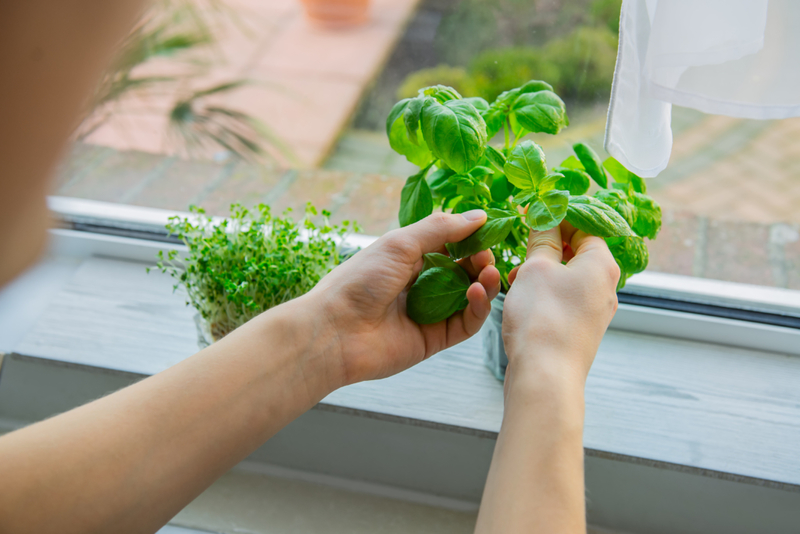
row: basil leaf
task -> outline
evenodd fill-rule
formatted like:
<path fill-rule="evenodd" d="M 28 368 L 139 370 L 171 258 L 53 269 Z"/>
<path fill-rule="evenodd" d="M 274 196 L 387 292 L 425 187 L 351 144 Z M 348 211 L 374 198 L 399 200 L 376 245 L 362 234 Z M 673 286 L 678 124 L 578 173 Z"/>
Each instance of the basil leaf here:
<path fill-rule="evenodd" d="M 450 168 L 459 173 L 466 173 L 481 159 L 487 141 L 486 126 L 484 121 L 472 105 L 461 100 L 451 100 L 441 104 L 429 100 L 423 108 L 421 117 L 423 138 L 434 155 L 444 161 Z"/>
<path fill-rule="evenodd" d="M 475 166 L 468 174 L 474 178 L 480 178 L 487 175 L 494 174 L 494 170 L 491 168 L 483 166 Z"/>
<path fill-rule="evenodd" d="M 499 173 L 494 175 L 490 189 L 492 200 L 496 202 L 505 202 L 512 193 L 512 187 L 509 183 L 505 175 Z"/>
<path fill-rule="evenodd" d="M 442 267 L 433 267 L 422 272 L 410 289 L 407 295 L 406 306 L 407 315 L 418 324 L 434 324 L 446 319 L 461 309 L 465 308 L 468 302 L 466 294 L 470 285 L 468 279 L 466 283 L 461 276 L 453 270 Z"/>
<path fill-rule="evenodd" d="M 504 170 L 509 182 L 521 189 L 530 189 L 535 187 L 547 173 L 545 157 L 541 147 L 529 140 L 526 140 L 516 146 L 508 158 L 504 166 Z"/>
<path fill-rule="evenodd" d="M 403 116 L 411 99 L 404 99 L 397 103 L 391 111 L 387 119 L 387 133 L 391 148 L 401 155 L 405 156 L 408 161 L 420 167 L 424 167 L 431 163 L 434 159 L 432 154 L 421 137 L 421 131 L 416 131 L 417 142 L 415 143 L 409 140 L 408 135 Z"/>
<path fill-rule="evenodd" d="M 642 237 L 637 236 L 632 237 L 618 238 L 613 238 L 614 241 L 607 240 L 611 252 L 619 266 L 621 271 L 627 274 L 635 274 L 645 270 L 649 262 L 649 251 Z"/>
<path fill-rule="evenodd" d="M 520 94 L 514 104 L 512 110 L 518 123 L 527 130 L 535 133 L 542 132 L 555 135 L 559 133 L 568 123 L 565 104 L 556 94 L 548 90 L 536 92 Z"/>
<path fill-rule="evenodd" d="M 576 228 L 589 234 L 601 237 L 634 236 L 633 232 L 625 220 L 611 207 L 592 197 L 583 195 L 570 197 L 565 219 Z"/>
<path fill-rule="evenodd" d="M 548 230 L 558 225 L 565 218 L 567 211 L 569 199 L 569 192 L 560 190 L 550 190 L 535 198 L 528 207 L 526 218 L 528 225 L 534 230 L 543 231 Z"/>
<path fill-rule="evenodd" d="M 418 133 L 420 116 L 424 103 L 424 98 L 414 98 L 409 101 L 403 113 L 403 118 L 408 138 L 413 144 L 418 145 L 419 143 L 419 138 Z"/>
<path fill-rule="evenodd" d="M 549 84 L 543 81 L 539 80 L 530 80 L 519 88 L 519 94 L 539 92 L 540 91 L 554 91 L 553 87 Z"/>
<path fill-rule="evenodd" d="M 577 157 L 573 155 L 571 155 L 561 163 L 559 167 L 566 168 L 576 169 L 586 171 L 583 165 Z"/>
<path fill-rule="evenodd" d="M 455 173 L 449 169 L 438 169 L 426 177 L 432 192 L 442 196 L 448 196 L 448 192 L 455 193 L 455 186 L 449 182 L 449 177 Z"/>
<path fill-rule="evenodd" d="M 486 209 L 487 221 L 478 230 L 468 237 L 460 242 L 447 244 L 446 247 L 451 257 L 456 258 L 464 258 L 493 247 L 504 240 L 511 231 L 515 221 L 519 218 L 519 214 L 515 212 L 498 209 Z"/>
<path fill-rule="evenodd" d="M 493 147 L 487 145 L 484 155 L 498 170 L 503 171 L 504 166 L 506 162 L 506 159 L 504 155 Z"/>
<path fill-rule="evenodd" d="M 513 200 L 517 204 L 521 206 L 525 206 L 538 196 L 538 191 L 535 189 L 527 189 L 519 192 L 515 195 Z"/>
<path fill-rule="evenodd" d="M 555 184 L 555 189 L 567 190 L 572 195 L 583 195 L 588 191 L 590 184 L 590 178 L 588 174 L 581 169 L 564 167 L 555 167 L 554 172 L 563 175 Z M 576 157 L 574 161 L 578 161 Z"/>
<path fill-rule="evenodd" d="M 480 97 L 469 97 L 467 98 L 463 98 L 462 101 L 470 103 L 478 112 L 484 112 L 489 110 L 489 106 L 488 102 L 484 99 Z"/>
<path fill-rule="evenodd" d="M 608 175 L 598 156 L 592 148 L 583 143 L 578 143 L 573 145 L 573 149 L 578 158 L 583 165 L 586 171 L 597 184 L 604 188 L 608 188 Z"/>
<path fill-rule="evenodd" d="M 438 102 L 443 103 L 448 101 L 461 99 L 462 97 L 454 88 L 442 85 L 436 85 L 420 89 L 419 91 L 420 95 L 430 96 L 436 99 Z"/>
<path fill-rule="evenodd" d="M 512 90 L 501 93 L 493 103 L 489 107 L 488 111 L 482 111 L 481 114 L 485 121 L 487 126 L 487 137 L 491 138 L 499 132 L 507 118 L 512 104 L 520 93 L 520 89 L 512 89 Z"/>
<path fill-rule="evenodd" d="M 602 189 L 595 194 L 594 197 L 604 203 L 610 206 L 625 219 L 629 226 L 633 228 L 636 217 L 636 208 L 629 202 L 627 197 L 624 192 L 616 189 Z"/>
<path fill-rule="evenodd" d="M 562 189 L 560 188 L 556 188 L 555 185 L 558 181 L 565 178 L 563 174 L 554 172 L 546 175 L 539 184 L 537 188 L 540 192 L 548 191 L 552 189 Z"/>
<path fill-rule="evenodd" d="M 426 167 L 418 173 L 409 177 L 401 192 L 401 198 L 399 214 L 399 222 L 402 227 L 412 224 L 426 217 L 432 213 L 433 209 L 433 201 L 430 187 L 425 177 L 429 168 L 430 167 Z"/>
<path fill-rule="evenodd" d="M 435 267 L 439 267 L 454 271 L 463 281 L 464 283 L 469 284 L 471 283 L 467 272 L 458 263 L 448 256 L 438 253 L 429 253 L 423 255 L 423 265 L 422 272 Z"/>
<path fill-rule="evenodd" d="M 639 193 L 634 192 L 631 198 L 632 203 L 636 208 L 636 218 L 633 229 L 639 236 L 655 239 L 661 227 L 662 221 L 662 213 L 660 205 L 649 196 Z"/>
<path fill-rule="evenodd" d="M 633 191 L 640 193 L 646 193 L 647 188 L 645 180 L 631 172 L 615 159 L 612 157 L 608 157 L 603 163 L 603 165 L 608 172 L 614 179 L 617 182 L 629 184 Z"/>

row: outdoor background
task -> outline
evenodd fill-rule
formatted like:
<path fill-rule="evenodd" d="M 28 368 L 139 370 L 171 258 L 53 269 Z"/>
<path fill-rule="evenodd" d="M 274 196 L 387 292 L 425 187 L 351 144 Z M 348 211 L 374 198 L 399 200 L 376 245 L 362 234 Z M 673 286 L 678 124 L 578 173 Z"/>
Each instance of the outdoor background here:
<path fill-rule="evenodd" d="M 607 106 L 615 61 L 620 1 L 607 0 L 372 0 L 365 23 L 328 27 L 310 19 L 301 0 L 159 0 L 123 45 L 118 60 L 98 89 L 93 110 L 76 133 L 76 142 L 59 173 L 54 194 L 178 210 L 195 204 L 225 215 L 231 202 L 271 204 L 278 212 L 290 207 L 301 211 L 307 201 L 332 212 L 334 220 L 357 219 L 369 234 L 379 235 L 397 226 L 400 189 L 415 167 L 390 150 L 384 128 L 386 115 L 398 99 L 416 94 L 417 88 L 438 83 L 454 86 L 463 96 L 482 96 L 490 101 L 500 92 L 535 78 L 550 82 L 567 104 L 572 125 L 558 136 L 535 135 L 553 166 L 567 156 L 574 141 L 586 141 L 601 154 Z M 664 229 L 651 247 L 650 270 L 772 286 L 800 289 L 800 156 L 793 146 L 800 137 L 800 120 L 754 121 L 712 116 L 676 107 L 673 112 L 674 148 L 668 169 L 648 183 L 649 191 L 664 207 Z"/>

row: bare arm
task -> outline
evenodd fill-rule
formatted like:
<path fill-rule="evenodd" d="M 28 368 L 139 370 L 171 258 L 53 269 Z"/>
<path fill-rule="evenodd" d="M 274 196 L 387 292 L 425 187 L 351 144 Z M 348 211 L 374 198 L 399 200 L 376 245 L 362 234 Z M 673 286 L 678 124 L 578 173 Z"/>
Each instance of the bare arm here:
<path fill-rule="evenodd" d="M 405 289 L 421 267 L 422 254 L 467 237 L 485 221 L 485 212 L 463 215 L 437 214 L 411 226 L 390 233 L 337 268 L 306 296 L 268 311 L 215 344 L 170 369 L 102 399 L 0 438 L 0 532 L 29 533 L 154 532 L 215 480 L 291 421 L 338 387 L 358 381 L 393 375 L 476 333 L 491 310 L 489 302 L 499 291 L 499 272 L 492 266 L 493 254 L 485 251 L 462 262 L 475 281 L 468 290 L 469 306 L 445 322 L 420 327 L 405 315 Z"/>
<path fill-rule="evenodd" d="M 526 263 L 509 277 L 513 284 L 504 306 L 504 339 L 509 360 L 505 388 L 505 411 L 480 509 L 476 532 L 575 534 L 585 532 L 583 449 L 584 391 L 586 378 L 602 337 L 616 309 L 617 303 L 615 291 L 619 270 L 604 242 L 563 223 L 560 228 L 531 235 Z M 576 253 L 562 254 L 562 237 Z"/>

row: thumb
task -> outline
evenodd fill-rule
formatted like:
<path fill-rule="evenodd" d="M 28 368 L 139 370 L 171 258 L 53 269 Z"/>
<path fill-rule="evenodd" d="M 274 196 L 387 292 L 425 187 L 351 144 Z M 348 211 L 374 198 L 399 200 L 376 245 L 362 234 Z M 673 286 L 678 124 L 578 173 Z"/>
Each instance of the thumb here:
<path fill-rule="evenodd" d="M 563 245 L 560 226 L 555 226 L 554 228 L 544 231 L 531 231 L 528 242 L 526 259 L 530 260 L 535 257 L 542 257 L 561 264 L 563 256 Z"/>
<path fill-rule="evenodd" d="M 482 210 L 478 209 L 459 214 L 436 213 L 404 228 L 395 231 L 400 238 L 412 248 L 415 258 L 419 259 L 423 254 L 438 251 L 447 243 L 457 242 L 466 238 L 483 225 L 487 218 L 486 213 Z"/>

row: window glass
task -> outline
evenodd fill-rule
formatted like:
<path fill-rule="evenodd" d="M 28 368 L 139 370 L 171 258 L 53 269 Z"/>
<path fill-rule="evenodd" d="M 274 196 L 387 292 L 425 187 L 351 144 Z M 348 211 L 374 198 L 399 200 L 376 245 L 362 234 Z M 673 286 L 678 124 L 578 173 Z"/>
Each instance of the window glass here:
<path fill-rule="evenodd" d="M 396 100 L 415 95 L 418 88 L 439 83 L 453 87 L 464 96 L 481 96 L 490 101 L 501 92 L 535 78 L 549 82 L 566 103 L 571 125 L 558 135 L 537 134 L 530 137 L 544 148 L 551 167 L 570 155 L 573 142 L 587 142 L 601 155 L 608 100 L 615 62 L 620 0 L 158 0 L 126 41 L 112 70 L 97 90 L 94 109 L 77 131 L 77 142 L 59 172 L 56 195 L 179 210 L 195 203 L 218 215 L 226 213 L 231 202 L 270 204 L 275 210 L 302 209 L 307 201 L 332 212 L 334 220 L 355 219 L 373 236 L 397 226 L 400 191 L 406 177 L 418 169 L 390 148 L 385 131 L 385 119 Z M 664 227 L 651 247 L 650 271 L 800 289 L 800 157 L 793 146 L 800 137 L 800 120 L 754 121 L 712 116 L 676 107 L 673 112 L 674 149 L 668 170 L 648 182 L 649 191 L 664 208 Z"/>

